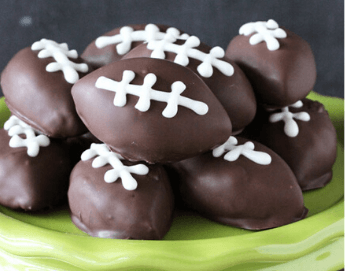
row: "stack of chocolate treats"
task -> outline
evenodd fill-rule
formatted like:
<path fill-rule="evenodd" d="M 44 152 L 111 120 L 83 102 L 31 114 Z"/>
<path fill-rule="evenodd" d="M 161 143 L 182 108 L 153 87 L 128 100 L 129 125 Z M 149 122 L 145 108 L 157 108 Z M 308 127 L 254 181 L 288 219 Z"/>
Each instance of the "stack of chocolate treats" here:
<path fill-rule="evenodd" d="M 332 167 L 336 157 L 336 132 L 322 104 L 305 98 L 315 84 L 316 72 L 314 57 L 307 42 L 288 30 L 280 28 L 274 20 L 263 22 L 247 23 L 240 28 L 240 34 L 231 41 L 226 51 L 219 47 L 212 48 L 178 29 L 161 25 L 133 25 L 117 28 L 99 37 L 88 46 L 80 57 L 66 45 L 44 39 L 21 51 L 11 60 L 1 75 L 1 83 L 8 107 L 13 114 L 1 132 L 0 144 L 3 150 L 0 155 L 0 204 L 14 209 L 37 210 L 57 205 L 67 194 L 72 220 L 77 227 L 90 235 L 105 238 L 138 239 L 162 239 L 170 228 L 176 203 L 195 210 L 209 219 L 229 225 L 254 230 L 273 228 L 300 220 L 306 216 L 308 210 L 304 207 L 302 191 L 319 188 L 327 184 L 332 178 Z"/>
<path fill-rule="evenodd" d="M 76 136 L 87 132 L 87 128 L 77 115 L 71 93 L 72 86 L 78 79 L 89 71 L 88 65 L 83 62 L 75 50 L 69 51 L 67 44 L 58 44 L 53 41 L 43 39 L 20 51 L 10 61 L 1 75 L 1 84 L 7 106 L 13 114 L 0 131 L 0 204 L 15 209 L 29 210 L 34 211 L 53 207 L 65 200 L 69 182 L 69 176 L 74 166 L 78 162 L 81 151 L 76 140 L 70 140 Z"/>

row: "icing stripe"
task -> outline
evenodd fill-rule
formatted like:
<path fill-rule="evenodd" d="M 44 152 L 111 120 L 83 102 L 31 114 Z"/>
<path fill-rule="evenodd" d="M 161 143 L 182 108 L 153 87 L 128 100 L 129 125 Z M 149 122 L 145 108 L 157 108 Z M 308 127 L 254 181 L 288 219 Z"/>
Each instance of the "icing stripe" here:
<path fill-rule="evenodd" d="M 187 66 L 189 63 L 189 58 L 197 59 L 202 62 L 197 68 L 198 73 L 202 76 L 208 78 L 212 76 L 213 72 L 213 67 L 217 68 L 221 72 L 225 75 L 229 76 L 233 75 L 234 71 L 233 66 L 229 63 L 218 58 L 224 57 L 225 53 L 221 47 L 217 46 L 211 49 L 209 53 L 205 53 L 195 48 L 200 45 L 200 40 L 196 36 L 192 36 L 186 39 L 184 45 L 173 44 L 177 40 L 170 37 L 167 37 L 162 40 L 155 40 L 148 42 L 147 47 L 148 49 L 152 50 L 151 57 L 154 58 L 165 59 L 165 52 L 172 52 L 176 54 L 174 62 L 183 66 Z"/>
<path fill-rule="evenodd" d="M 189 37 L 188 33 L 180 35 L 180 33 L 178 29 L 172 27 L 168 28 L 166 32 L 160 32 L 158 26 L 151 24 L 147 24 L 144 30 L 139 30 L 135 31 L 132 27 L 125 26 L 120 29 L 120 33 L 112 36 L 102 36 L 96 39 L 95 43 L 96 47 L 100 49 L 113 44 L 117 44 L 116 47 L 117 52 L 119 55 L 123 55 L 130 51 L 132 43 L 137 41 L 148 42 L 152 40 L 161 40 L 167 37 L 172 37 L 174 40 L 179 39 L 185 39 Z"/>
<path fill-rule="evenodd" d="M 148 174 L 149 170 L 147 166 L 143 164 L 139 164 L 132 166 L 126 166 L 120 161 L 124 159 L 121 155 L 116 153 L 109 150 L 105 144 L 100 144 L 92 143 L 90 148 L 82 153 L 81 158 L 82 162 L 90 159 L 96 157 L 92 163 L 92 168 L 99 168 L 104 166 L 108 164 L 114 168 L 109 170 L 105 173 L 104 178 L 105 182 L 109 183 L 113 183 L 119 178 L 121 178 L 123 187 L 127 190 L 135 190 L 137 187 L 137 182 L 130 173 L 132 173 L 140 175 L 144 175 Z"/>
<path fill-rule="evenodd" d="M 238 141 L 234 136 L 230 136 L 228 140 L 222 145 L 214 149 L 212 153 L 214 157 L 221 157 L 225 152 L 224 159 L 231 162 L 236 161 L 240 155 L 246 156 L 245 157 L 254 162 L 261 165 L 268 165 L 271 163 L 272 159 L 270 155 L 264 152 L 254 150 L 255 147 L 253 143 L 249 141 L 242 145 L 237 145 Z"/>
<path fill-rule="evenodd" d="M 4 125 L 4 129 L 8 131 L 8 136 L 12 137 L 9 142 L 9 146 L 13 148 L 23 147 L 27 147 L 27 154 L 31 157 L 35 157 L 39 154 L 40 146 L 45 147 L 49 146 L 50 142 L 49 138 L 44 135 L 36 135 L 34 129 L 30 126 L 19 119 L 15 116 L 11 116 L 8 121 L 6 121 Z M 24 139 L 19 136 L 21 134 L 25 134 L 26 138 Z"/>
<path fill-rule="evenodd" d="M 280 110 L 283 112 L 274 113 L 270 115 L 269 120 L 272 124 L 273 123 L 281 121 L 284 121 L 284 131 L 287 136 L 292 137 L 296 137 L 299 133 L 299 128 L 297 123 L 294 119 L 300 120 L 303 121 L 309 121 L 310 119 L 310 115 L 306 112 L 301 112 L 293 113 L 289 111 L 289 107 L 300 108 L 304 105 L 302 101 L 298 101 L 290 106 L 284 107 Z"/>
<path fill-rule="evenodd" d="M 255 45 L 263 41 L 265 41 L 269 50 L 272 51 L 279 49 L 280 47 L 279 41 L 276 39 L 286 38 L 287 36 L 286 32 L 282 29 L 278 27 L 280 26 L 273 20 L 271 19 L 266 22 L 262 21 L 254 22 L 247 23 L 242 26 L 239 31 L 239 34 L 248 36 L 255 33 L 249 40 L 251 45 Z"/>
<path fill-rule="evenodd" d="M 83 63 L 78 63 L 72 62 L 69 58 L 77 59 L 78 55 L 76 50 L 68 50 L 68 45 L 65 43 L 59 44 L 54 41 L 45 39 L 40 39 L 42 40 L 36 42 L 32 44 L 31 49 L 35 51 L 36 50 L 40 50 L 38 57 L 41 58 L 53 57 L 56 62 L 49 63 L 46 67 L 46 72 L 51 72 L 62 71 L 64 75 L 65 80 L 69 83 L 74 84 L 79 80 L 79 76 L 78 71 L 84 73 L 88 72 L 88 68 L 87 64 Z"/>
<path fill-rule="evenodd" d="M 122 81 L 118 82 L 103 76 L 98 78 L 95 84 L 97 88 L 108 90 L 116 93 L 113 102 L 115 106 L 121 107 L 125 106 L 127 101 L 126 96 L 128 94 L 134 95 L 139 97 L 139 99 L 135 106 L 136 109 L 142 112 L 146 112 L 150 107 L 151 100 L 168 103 L 161 115 L 167 118 L 172 118 L 178 113 L 178 105 L 188 108 L 200 115 L 205 115 L 208 111 L 208 106 L 204 103 L 180 95 L 187 88 L 183 82 L 179 81 L 174 82 L 171 86 L 171 93 L 152 89 L 153 85 L 156 83 L 157 77 L 152 73 L 147 74 L 144 79 L 143 85 L 133 85 L 129 83 L 135 78 L 135 72 L 126 69 L 123 73 Z"/>

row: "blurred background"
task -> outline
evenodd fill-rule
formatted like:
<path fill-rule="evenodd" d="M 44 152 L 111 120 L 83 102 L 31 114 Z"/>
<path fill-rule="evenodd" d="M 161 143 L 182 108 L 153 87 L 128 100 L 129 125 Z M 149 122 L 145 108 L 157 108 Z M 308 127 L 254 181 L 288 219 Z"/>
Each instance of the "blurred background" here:
<path fill-rule="evenodd" d="M 0 0 L 0 70 L 2 71 L 7 63 L 16 52 L 42 38 L 53 39 L 59 43 L 67 42 L 70 49 L 76 49 L 80 55 L 86 46 L 97 37 L 115 28 L 129 24 L 144 23 L 159 23 L 174 26 L 190 34 L 198 36 L 200 40 L 211 46 L 218 45 L 225 49 L 232 38 L 237 35 L 240 26 L 247 22 L 272 19 L 276 20 L 280 26 L 284 26 L 309 42 L 314 53 L 317 65 L 318 77 L 314 90 L 321 94 L 340 97 L 344 98 L 344 0 L 213 0 L 149 0 L 145 1 L 133 0 L 114 1 L 98 0 L 53 0 L 47 1 L 32 0 L 28 1 L 18 0 Z M 2 92 L 0 88 L 0 97 Z"/>

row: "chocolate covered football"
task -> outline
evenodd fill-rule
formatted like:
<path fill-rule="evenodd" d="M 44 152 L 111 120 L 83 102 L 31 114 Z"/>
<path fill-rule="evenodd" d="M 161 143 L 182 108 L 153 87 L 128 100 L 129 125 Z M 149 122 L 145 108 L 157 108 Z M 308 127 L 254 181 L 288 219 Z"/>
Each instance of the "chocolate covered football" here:
<path fill-rule="evenodd" d="M 293 173 L 287 164 L 278 155 L 268 148 L 257 142 L 250 142 L 243 138 L 231 136 L 225 144 L 205 154 L 172 164 L 178 179 L 172 181 L 179 182 L 181 197 L 189 206 L 210 219 L 221 223 L 246 229 L 255 230 L 266 229 L 280 226 L 300 220 L 306 216 L 307 211 L 303 204 L 303 197 L 302 192 Z"/>
<path fill-rule="evenodd" d="M 140 57 L 149 57 L 165 59 L 187 67 L 197 74 L 206 84 L 218 99 L 230 117 L 232 124 L 233 134 L 238 133 L 253 120 L 256 112 L 256 101 L 253 90 L 250 83 L 242 71 L 237 64 L 224 57 L 224 50 L 219 47 L 212 48 L 202 42 L 195 36 L 191 36 L 184 41 L 182 40 L 174 39 L 159 41 L 153 41 L 138 46 L 125 55 L 122 59 L 126 59 Z"/>
<path fill-rule="evenodd" d="M 118 61 L 103 67 L 82 78 L 73 86 L 72 93 L 75 103 L 77 112 L 92 134 L 126 159 L 134 161 L 146 161 L 150 163 L 179 161 L 205 152 L 225 142 L 231 133 L 231 122 L 226 112 L 220 103 L 204 82 L 197 75 L 187 68 L 168 61 L 148 58 L 135 58 Z"/>
<path fill-rule="evenodd" d="M 240 34 L 232 39 L 226 50 L 226 56 L 230 59 L 237 63 L 247 76 L 251 83 L 259 103 L 269 107 L 283 107 L 294 103 L 301 99 L 305 98 L 312 89 L 316 80 L 316 67 L 314 57 L 309 44 L 299 36 L 288 30 L 280 28 L 275 21 L 270 20 L 267 22 L 259 22 L 247 23 L 240 28 Z"/>
<path fill-rule="evenodd" d="M 147 165 L 123 161 L 121 156 L 109 151 L 104 144 L 93 144 L 89 150 L 83 153 L 82 159 L 73 170 L 70 179 L 70 186 L 68 192 L 68 197 L 72 220 L 77 227 L 92 236 L 119 239 L 162 239 L 170 228 L 174 206 L 174 198 L 166 172 L 161 165 Z"/>
<path fill-rule="evenodd" d="M 307 99 L 304 99 L 294 104 L 275 111 L 261 111 L 244 133 L 246 137 L 254 138 L 274 151 L 282 157 L 291 168 L 295 175 L 299 184 L 303 191 L 323 187 L 332 179 L 332 167 L 335 161 L 336 157 L 337 140 L 336 131 L 323 105 L 318 102 Z"/>
<path fill-rule="evenodd" d="M 0 204 L 13 209 L 21 209 L 27 211 L 35 211 L 54 207 L 66 200 L 66 196 L 69 182 L 69 176 L 73 168 L 76 163 L 75 154 L 70 152 L 75 151 L 71 144 L 62 140 L 54 139 L 50 139 L 43 135 L 37 135 L 32 129 L 15 117 L 12 117 L 5 125 L 9 132 L 3 129 L 0 130 Z"/>
<path fill-rule="evenodd" d="M 37 130 L 50 137 L 63 138 L 76 136 L 88 131 L 77 114 L 71 94 L 72 85 L 82 76 L 86 74 L 89 70 L 88 66 L 78 57 L 75 50 L 69 51 L 66 44 L 59 44 L 50 40 L 43 39 L 34 43 L 31 48 L 27 48 L 23 49 L 16 54 L 7 65 L 1 75 L 1 85 L 5 98 L 6 103 L 12 113 L 33 127 Z"/>

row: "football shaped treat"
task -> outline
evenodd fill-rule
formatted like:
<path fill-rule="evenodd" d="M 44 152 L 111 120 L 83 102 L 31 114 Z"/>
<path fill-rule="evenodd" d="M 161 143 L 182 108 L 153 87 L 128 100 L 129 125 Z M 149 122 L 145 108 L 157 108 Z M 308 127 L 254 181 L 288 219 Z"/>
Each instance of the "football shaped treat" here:
<path fill-rule="evenodd" d="M 235 63 L 224 57 L 224 50 L 219 47 L 212 48 L 203 43 L 195 36 L 191 36 L 184 40 L 173 39 L 157 41 L 151 41 L 146 44 L 139 45 L 122 58 L 125 59 L 139 57 L 149 57 L 165 59 L 187 67 L 198 74 L 215 95 L 223 106 L 230 117 L 233 127 L 233 134 L 238 133 L 253 120 L 256 110 L 256 101 L 253 90 L 248 80 L 243 72 Z"/>
<path fill-rule="evenodd" d="M 165 38 L 177 38 L 184 39 L 189 36 L 187 34 L 183 34 L 176 28 L 163 25 L 147 24 L 141 24 L 139 25 L 131 25 L 120 27 L 106 33 L 90 43 L 81 55 L 83 59 L 95 69 L 121 59 L 122 57 L 132 49 L 141 44 L 153 40 L 161 40 Z"/>
<path fill-rule="evenodd" d="M 50 137 L 63 138 L 77 136 L 88 131 L 76 113 L 74 103 L 71 94 L 71 89 L 74 83 L 78 81 L 80 77 L 86 74 L 89 70 L 87 64 L 82 63 L 75 50 L 68 50 L 67 44 L 59 44 L 50 40 L 42 39 L 31 46 L 20 51 L 10 61 L 1 75 L 1 86 L 6 99 L 6 103 L 12 113 L 40 132 Z"/>
<path fill-rule="evenodd" d="M 83 153 L 82 160 L 74 168 L 71 175 L 68 196 L 72 219 L 76 226 L 90 235 L 103 238 L 126 239 L 162 239 L 170 228 L 174 206 L 174 200 L 168 177 L 162 166 L 158 165 L 149 165 L 127 162 L 121 156 L 109 150 L 105 144 L 92 144 L 90 149 Z"/>
<path fill-rule="evenodd" d="M 304 206 L 302 192 L 293 173 L 286 163 L 276 154 L 271 150 L 259 143 L 249 141 L 239 137 L 231 136 L 228 141 L 211 152 L 176 163 L 171 166 L 176 170 L 178 180 L 171 180 L 179 182 L 181 196 L 188 206 L 196 210 L 210 219 L 221 223 L 246 229 L 255 230 L 266 229 L 280 226 L 297 221 L 305 217 L 307 211 Z"/>
<path fill-rule="evenodd" d="M 54 207 L 68 198 L 66 197 L 69 181 L 69 176 L 74 166 L 77 162 L 74 153 L 75 149 L 67 142 L 60 139 L 50 139 L 46 136 L 37 134 L 31 127 L 24 123 L 13 115 L 5 124 L 4 129 L 0 129 L 0 147 L 1 151 L 0 156 L 0 204 L 13 209 L 22 209 L 26 211 L 35 211 Z"/>
<path fill-rule="evenodd" d="M 150 163 L 179 161 L 205 152 L 225 142 L 231 134 L 231 122 L 226 112 L 220 103 L 204 82 L 193 71 L 169 61 L 147 58 L 134 58 L 115 62 L 101 68 L 84 77 L 73 87 L 72 92 L 78 114 L 93 135 L 106 144 L 114 151 L 122 155 L 125 159 L 133 161 L 145 161 Z"/>
<path fill-rule="evenodd" d="M 336 158 L 336 149 L 337 141 L 335 129 L 323 105 L 318 102 L 304 99 L 294 104 L 279 110 L 265 112 L 260 110 L 258 115 L 245 133 L 247 137 L 254 138 L 274 151 L 282 157 L 290 167 L 294 173 L 300 186 L 303 191 L 323 187 L 332 179 L 332 167 Z"/>
<path fill-rule="evenodd" d="M 237 63 L 247 76 L 251 83 L 259 103 L 267 107 L 277 108 L 287 106 L 305 98 L 312 89 L 316 80 L 316 69 L 314 57 L 310 47 L 308 43 L 297 35 L 288 30 L 280 28 L 275 21 L 271 20 L 267 22 L 254 22 L 243 25 L 240 29 L 240 34 L 231 40 L 226 51 L 226 56 Z"/>

